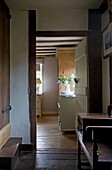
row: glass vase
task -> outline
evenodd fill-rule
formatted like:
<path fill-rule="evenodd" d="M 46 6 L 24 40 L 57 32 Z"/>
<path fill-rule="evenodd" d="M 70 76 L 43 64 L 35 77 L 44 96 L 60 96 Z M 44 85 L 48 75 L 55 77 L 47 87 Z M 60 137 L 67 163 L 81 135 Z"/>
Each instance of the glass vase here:
<path fill-rule="evenodd" d="M 70 92 L 70 85 L 68 84 L 66 85 L 65 86 L 65 92 L 68 93 Z"/>

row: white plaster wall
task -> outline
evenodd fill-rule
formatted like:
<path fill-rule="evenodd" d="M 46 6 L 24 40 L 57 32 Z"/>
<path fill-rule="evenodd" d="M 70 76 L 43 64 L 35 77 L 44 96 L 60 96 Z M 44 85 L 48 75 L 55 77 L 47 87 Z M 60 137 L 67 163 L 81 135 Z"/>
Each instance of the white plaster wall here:
<path fill-rule="evenodd" d="M 27 93 L 28 85 L 28 12 L 24 11 L 12 11 L 11 14 L 11 42 L 10 69 L 11 78 L 10 81 L 10 94 L 11 98 L 10 98 L 12 109 L 10 116 L 11 114 L 11 136 L 23 137 L 23 143 L 30 143 L 30 132 L 29 115 L 29 111 L 28 92 Z"/>
<path fill-rule="evenodd" d="M 37 10 L 36 17 L 36 30 L 39 31 L 54 31 L 63 30 L 61 31 L 68 30 L 88 30 L 88 10 L 86 9 L 51 9 L 47 10 Z"/>
<path fill-rule="evenodd" d="M 44 64 L 43 68 L 44 74 L 43 72 L 44 76 L 44 82 L 43 80 L 44 86 L 44 91 L 42 97 L 42 113 L 45 114 L 49 114 L 47 113 L 52 114 L 57 113 L 57 109 L 58 93 L 58 86 L 56 82 L 57 82 L 57 77 L 58 79 L 57 72 L 57 58 L 52 57 L 48 57 L 44 59 Z"/>
<path fill-rule="evenodd" d="M 110 85 L 109 70 L 109 58 L 103 59 L 103 56 L 102 58 L 102 88 L 103 104 L 103 112 L 107 113 L 107 107 L 110 103 Z M 102 23 L 101 21 L 102 27 L 102 31 L 104 30 L 109 23 L 109 14 L 108 10 L 102 15 L 101 19 Z"/>

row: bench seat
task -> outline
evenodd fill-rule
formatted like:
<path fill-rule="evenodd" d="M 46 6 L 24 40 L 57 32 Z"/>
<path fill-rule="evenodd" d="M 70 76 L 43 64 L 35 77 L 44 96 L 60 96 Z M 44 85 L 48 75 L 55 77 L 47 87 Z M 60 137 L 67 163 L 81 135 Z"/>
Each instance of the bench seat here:
<path fill-rule="evenodd" d="M 11 170 L 13 169 L 18 158 L 20 153 L 20 145 L 22 142 L 22 138 L 16 138 L 10 137 L 4 145 L 0 150 L 0 169 L 6 169 Z"/>
<path fill-rule="evenodd" d="M 83 142 L 83 140 L 81 132 L 78 131 L 77 133 L 78 139 L 78 166 L 80 170 L 81 166 L 81 148 L 82 148 L 87 158 L 89 163 L 90 163 L 91 169 L 98 170 L 96 169 L 98 168 L 94 168 L 94 164 L 97 164 L 99 168 L 98 169 L 101 168 L 103 169 L 105 167 L 110 170 L 111 169 L 112 159 L 112 147 L 111 143 L 110 145 L 108 145 L 105 143 L 97 142 L 98 149 L 97 153 L 98 155 L 98 159 L 94 160 L 97 162 L 94 162 L 93 157 L 93 152 L 94 142 Z"/>

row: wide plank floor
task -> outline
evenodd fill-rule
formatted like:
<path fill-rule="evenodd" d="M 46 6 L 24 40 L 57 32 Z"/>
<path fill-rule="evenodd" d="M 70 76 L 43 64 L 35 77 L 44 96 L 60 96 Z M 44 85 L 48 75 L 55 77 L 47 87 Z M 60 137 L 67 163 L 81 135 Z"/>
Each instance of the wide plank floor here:
<path fill-rule="evenodd" d="M 77 141 L 75 132 L 69 133 L 71 132 L 67 133 L 62 133 L 59 129 L 58 116 L 41 116 L 43 117 L 38 117 L 37 120 L 37 149 L 46 148 L 52 148 L 69 149 L 76 149 L 77 147 Z"/>
<path fill-rule="evenodd" d="M 74 133 L 70 134 L 64 134 L 61 132 L 60 132 L 58 124 L 58 117 L 56 116 L 43 116 L 38 118 L 37 119 L 37 151 L 33 152 L 28 152 L 24 153 L 24 151 L 20 156 L 20 158 L 14 170 L 60 170 L 78 170 L 77 167 L 77 143 L 76 134 Z M 84 159 L 85 161 L 85 156 Z"/>

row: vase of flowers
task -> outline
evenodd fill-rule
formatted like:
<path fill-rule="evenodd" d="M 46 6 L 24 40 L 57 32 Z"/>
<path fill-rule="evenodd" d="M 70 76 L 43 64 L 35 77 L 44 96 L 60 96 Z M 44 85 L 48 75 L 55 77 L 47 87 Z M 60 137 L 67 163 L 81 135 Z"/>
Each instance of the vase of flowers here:
<path fill-rule="evenodd" d="M 58 82 L 57 83 L 65 86 L 65 93 L 70 93 L 70 86 L 75 87 L 75 83 L 78 83 L 78 79 L 76 78 L 74 74 L 72 74 L 68 77 L 64 76 L 60 76 L 58 79 Z"/>

